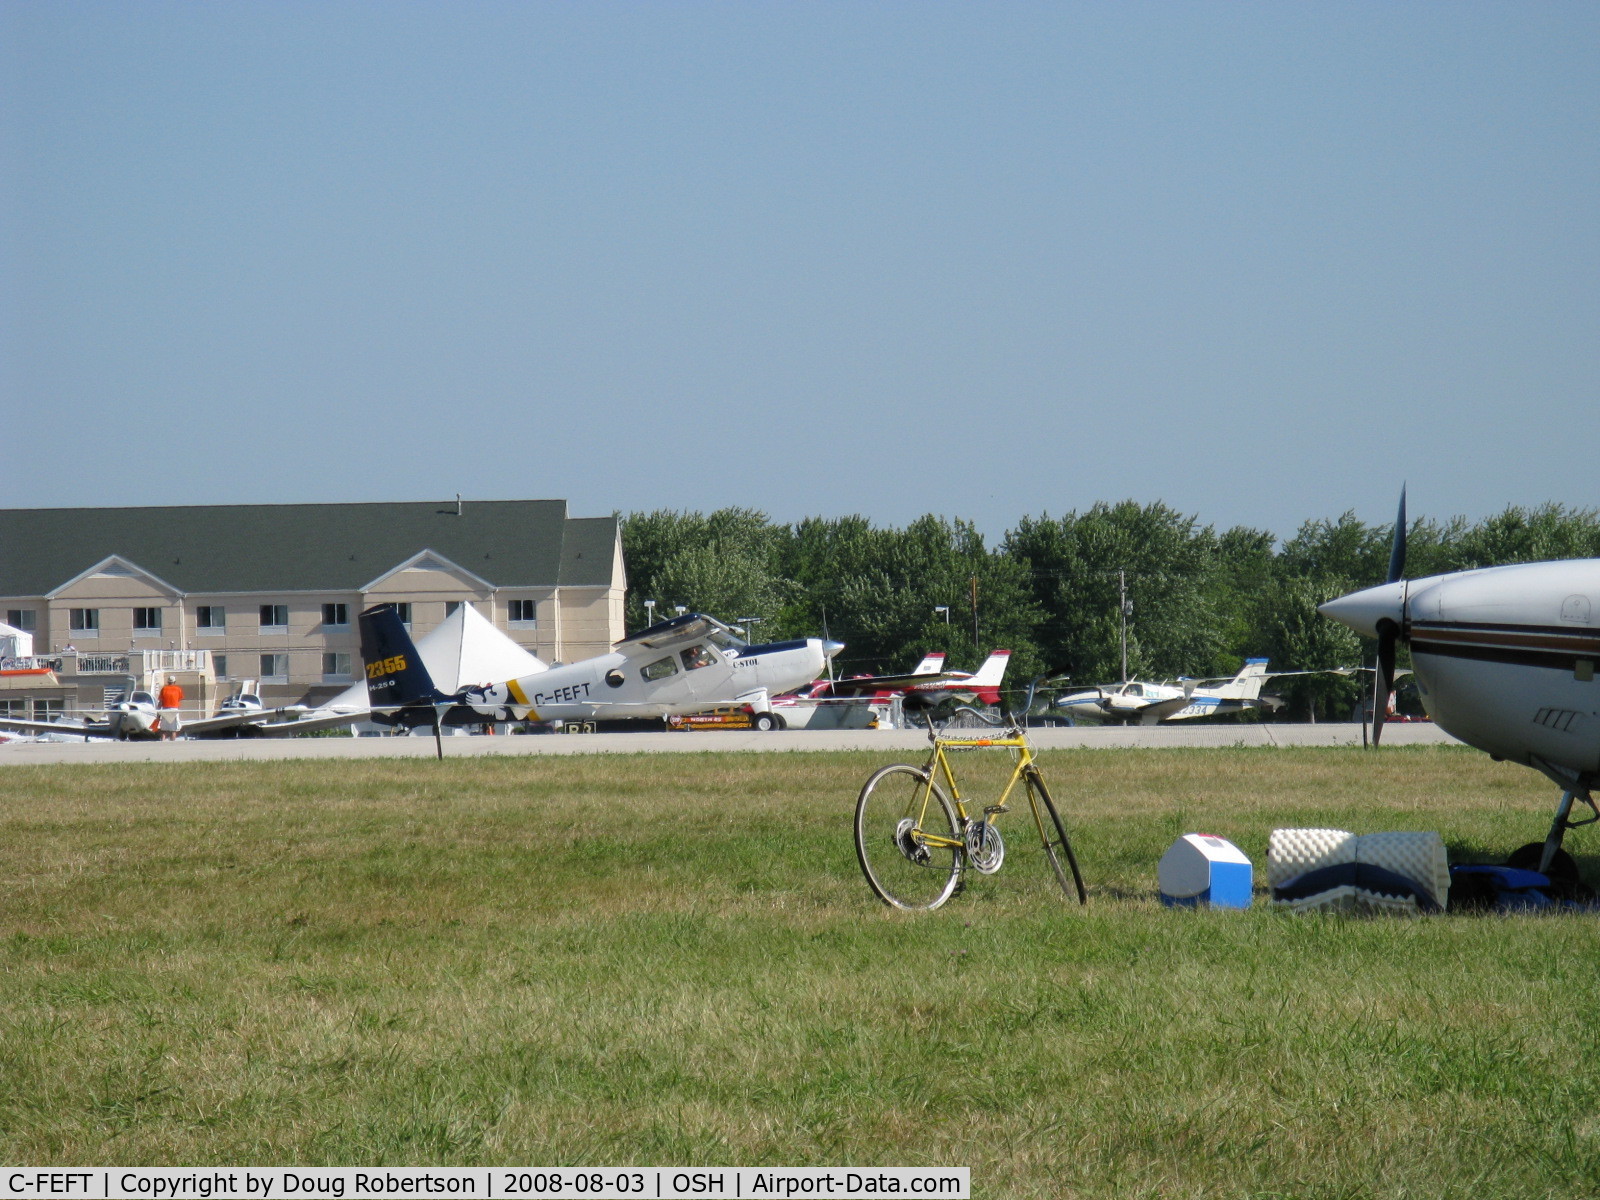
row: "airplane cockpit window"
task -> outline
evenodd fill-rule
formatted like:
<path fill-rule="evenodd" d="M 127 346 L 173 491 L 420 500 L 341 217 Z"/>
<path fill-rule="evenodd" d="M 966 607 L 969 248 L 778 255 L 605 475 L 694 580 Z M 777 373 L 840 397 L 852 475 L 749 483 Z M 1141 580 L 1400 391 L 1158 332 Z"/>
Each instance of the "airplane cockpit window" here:
<path fill-rule="evenodd" d="M 748 643 L 740 639 L 731 633 L 718 629 L 713 629 L 707 636 L 707 640 L 722 651 L 743 649 Z"/>
<path fill-rule="evenodd" d="M 130 699 L 131 703 L 149 705 L 154 706 L 155 701 L 151 693 L 144 691 L 134 691 L 131 695 Z"/>
<path fill-rule="evenodd" d="M 708 647 L 698 645 L 681 651 L 681 656 L 685 670 L 690 671 L 709 666 L 715 665 L 721 661 L 718 655 Z"/>
<path fill-rule="evenodd" d="M 672 655 L 645 664 L 640 670 L 641 678 L 647 682 L 653 682 L 670 676 L 677 673 L 677 667 Z"/>
<path fill-rule="evenodd" d="M 1144 693 L 1141 685 L 1137 683 L 1133 683 L 1126 688 L 1124 694 L 1131 697 L 1142 697 Z"/>

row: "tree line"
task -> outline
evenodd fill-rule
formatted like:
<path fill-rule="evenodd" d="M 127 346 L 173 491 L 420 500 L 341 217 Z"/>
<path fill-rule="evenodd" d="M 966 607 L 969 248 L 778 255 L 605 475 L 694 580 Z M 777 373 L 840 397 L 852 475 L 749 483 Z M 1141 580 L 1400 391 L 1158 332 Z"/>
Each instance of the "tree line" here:
<path fill-rule="evenodd" d="M 630 631 L 684 608 L 745 625 L 754 641 L 824 634 L 847 645 L 835 663 L 842 674 L 906 672 L 924 652 L 942 650 L 951 668 L 973 670 L 994 647 L 1013 650 L 1007 685 L 1020 691 L 1032 678 L 1068 676 L 1076 687 L 1123 679 L 1124 642 L 1128 678 L 1214 677 L 1234 674 L 1247 657 L 1268 657 L 1272 670 L 1314 670 L 1370 663 L 1373 649 L 1344 627 L 1317 615 L 1318 603 L 1385 579 L 1393 526 L 1364 524 L 1348 512 L 1334 520 L 1309 520 L 1281 545 L 1272 533 L 1244 527 L 1218 531 L 1163 504 L 1125 501 L 1058 516 L 1025 517 L 992 548 L 970 522 L 927 515 L 902 528 L 878 527 L 861 515 L 776 524 L 759 511 L 733 507 L 709 513 L 660 510 L 620 518 L 629 586 L 626 617 Z M 1407 577 L 1524 561 L 1600 556 L 1600 512 L 1551 503 L 1532 509 L 1512 507 L 1483 521 L 1415 519 L 1408 528 Z M 1294 716 L 1347 715 L 1362 687 L 1349 677 L 1315 676 L 1275 685 Z"/>

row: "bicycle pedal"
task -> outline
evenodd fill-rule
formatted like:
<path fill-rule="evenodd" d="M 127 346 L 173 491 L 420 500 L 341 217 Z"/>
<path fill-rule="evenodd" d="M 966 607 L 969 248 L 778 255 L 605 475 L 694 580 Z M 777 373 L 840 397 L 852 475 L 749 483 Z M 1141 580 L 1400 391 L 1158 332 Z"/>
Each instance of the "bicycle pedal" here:
<path fill-rule="evenodd" d="M 985 806 L 983 810 L 986 817 L 987 816 L 1002 814 L 1009 812 L 1009 807 L 1001 804 Z"/>

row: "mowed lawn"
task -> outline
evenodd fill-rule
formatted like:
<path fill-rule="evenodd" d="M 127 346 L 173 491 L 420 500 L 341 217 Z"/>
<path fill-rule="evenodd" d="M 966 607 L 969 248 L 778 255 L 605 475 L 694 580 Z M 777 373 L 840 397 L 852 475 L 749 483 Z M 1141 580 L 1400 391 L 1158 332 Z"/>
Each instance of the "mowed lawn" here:
<path fill-rule="evenodd" d="M 1007 865 L 932 914 L 895 914 L 872 900 L 855 864 L 850 825 L 856 789 L 891 754 L 704 754 L 0 768 L 0 1158 L 25 1165 L 968 1165 L 979 1197 L 1567 1197 L 1600 1195 L 1600 919 L 1593 915 L 1363 919 L 1288 916 L 1265 906 L 1235 914 L 1164 910 L 1155 897 L 1155 863 L 1174 836 L 1196 830 L 1231 837 L 1257 862 L 1259 886 L 1272 827 L 1328 825 L 1359 831 L 1438 829 L 1458 858 L 1492 859 L 1544 834 L 1556 794 L 1537 775 L 1459 748 L 1387 748 L 1378 753 L 1335 750 L 1070 751 L 1043 756 L 1091 888 L 1087 910 L 1065 902 L 1013 816 Z M 1594 878 L 1600 834 L 1580 829 L 1568 843 Z"/>

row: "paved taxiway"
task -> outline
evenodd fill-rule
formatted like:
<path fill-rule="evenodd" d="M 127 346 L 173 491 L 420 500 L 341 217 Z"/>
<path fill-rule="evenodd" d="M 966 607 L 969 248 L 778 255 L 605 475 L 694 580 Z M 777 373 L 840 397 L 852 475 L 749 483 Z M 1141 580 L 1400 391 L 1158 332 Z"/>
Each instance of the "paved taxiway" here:
<path fill-rule="evenodd" d="M 927 746 L 927 733 L 915 730 L 792 731 L 776 732 L 721 731 L 471 737 L 445 737 L 444 756 L 727 751 L 822 751 L 845 750 L 912 753 Z M 337 758 L 434 757 L 436 743 L 429 737 L 254 739 L 163 742 L 11 742 L 0 744 L 0 764 L 228 761 Z M 1362 726 L 1350 724 L 1272 724 L 1032 729 L 1030 733 L 1037 749 L 1079 748 L 1308 747 L 1360 746 Z M 1430 723 L 1386 725 L 1384 745 L 1460 744 Z"/>

